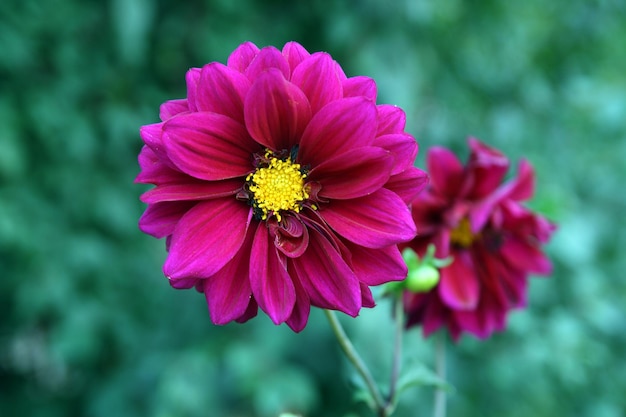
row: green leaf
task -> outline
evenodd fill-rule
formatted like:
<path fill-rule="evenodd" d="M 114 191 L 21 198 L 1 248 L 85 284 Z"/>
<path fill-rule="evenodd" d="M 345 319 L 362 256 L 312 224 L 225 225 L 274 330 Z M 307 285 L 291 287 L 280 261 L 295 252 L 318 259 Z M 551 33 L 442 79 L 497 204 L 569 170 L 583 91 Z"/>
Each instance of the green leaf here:
<path fill-rule="evenodd" d="M 422 364 L 415 364 L 415 365 L 408 367 L 406 371 L 401 375 L 398 381 L 397 390 L 398 395 L 407 389 L 416 386 L 429 386 L 444 390 L 447 392 L 454 392 L 454 387 L 443 379 L 441 378 L 434 372 Z"/>

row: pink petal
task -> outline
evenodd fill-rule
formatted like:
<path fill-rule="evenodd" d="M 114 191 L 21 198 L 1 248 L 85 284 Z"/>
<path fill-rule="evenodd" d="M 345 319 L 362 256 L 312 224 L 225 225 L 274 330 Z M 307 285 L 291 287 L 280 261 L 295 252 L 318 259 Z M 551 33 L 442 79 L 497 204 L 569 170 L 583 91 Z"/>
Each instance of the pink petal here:
<path fill-rule="evenodd" d="M 314 168 L 309 175 L 310 180 L 319 182 L 322 186 L 318 195 L 332 199 L 351 199 L 370 194 L 383 186 L 388 180 L 395 160 L 388 151 L 378 147 L 363 147 L 348 150 L 329 159 Z"/>
<path fill-rule="evenodd" d="M 150 204 L 142 215 L 139 220 L 139 227 L 141 231 L 157 238 L 162 238 L 172 234 L 176 225 L 187 211 L 188 211 L 197 203 L 185 201 L 183 202 L 167 202 Z"/>
<path fill-rule="evenodd" d="M 498 280 L 506 301 L 504 304 L 507 308 L 520 308 L 526 306 L 527 298 L 528 280 L 526 271 L 524 271 L 511 267 L 505 262 L 497 262 L 496 264 Z"/>
<path fill-rule="evenodd" d="M 250 81 L 241 73 L 220 63 L 215 62 L 205 65 L 202 69 L 200 80 L 197 91 L 196 103 L 199 111 L 209 111 L 227 116 L 243 124 L 243 101 L 251 85 Z"/>
<path fill-rule="evenodd" d="M 376 306 L 376 304 L 371 291 L 369 287 L 364 283 L 360 281 L 361 297 L 361 301 L 362 307 L 367 308 L 372 308 Z"/>
<path fill-rule="evenodd" d="M 303 46 L 296 42 L 292 41 L 285 44 L 282 50 L 283 55 L 289 64 L 292 73 L 295 68 L 304 60 L 310 56 L 310 54 Z"/>
<path fill-rule="evenodd" d="M 271 69 L 275 69 L 281 72 L 285 79 L 290 79 L 290 69 L 287 61 L 279 50 L 272 46 L 268 46 L 261 49 L 251 62 L 244 72 L 247 77 L 253 82 L 265 72 Z"/>
<path fill-rule="evenodd" d="M 301 217 L 286 214 L 280 223 L 270 223 L 270 234 L 274 236 L 274 244 L 278 250 L 288 257 L 293 258 L 301 256 L 306 250 L 308 246 L 309 238 L 308 230 L 300 218 Z"/>
<path fill-rule="evenodd" d="M 200 286 L 204 285 L 203 279 L 193 278 L 189 278 L 171 279 L 170 277 L 169 282 L 172 288 L 179 289 L 189 289 Z"/>
<path fill-rule="evenodd" d="M 253 294 L 259 305 L 276 325 L 286 321 L 292 315 L 296 299 L 296 290 L 287 269 L 286 262 L 278 253 L 264 223 L 260 223 L 254 237 L 250 260 L 250 281 Z"/>
<path fill-rule="evenodd" d="M 505 240 L 504 244 L 500 249 L 502 254 L 511 266 L 523 271 L 533 272 L 539 274 L 549 275 L 552 271 L 552 265 L 549 259 L 540 249 L 529 243 L 515 236 L 512 236 Z"/>
<path fill-rule="evenodd" d="M 440 296 L 443 302 L 449 307 L 456 310 L 473 310 L 478 304 L 480 293 L 480 286 L 470 254 L 466 251 L 458 251 L 453 254 L 454 258 L 453 263 L 441 270 L 441 279 L 438 287 Z"/>
<path fill-rule="evenodd" d="M 509 167 L 509 161 L 502 153 L 494 148 L 489 147 L 474 138 L 469 138 L 468 141 L 471 152 L 470 159 L 468 163 L 468 171 L 473 178 L 474 186 L 472 191 L 469 197 L 476 198 L 481 198 L 496 190 L 504 178 Z"/>
<path fill-rule="evenodd" d="M 375 102 L 377 97 L 377 89 L 375 81 L 371 78 L 364 76 L 357 76 L 355 77 L 347 78 L 342 84 L 344 97 L 353 97 L 362 96 L 367 98 Z"/>
<path fill-rule="evenodd" d="M 167 101 L 160 106 L 160 118 L 163 122 L 178 114 L 187 112 L 189 111 L 189 107 L 187 99 L 179 99 L 175 100 L 171 100 Z"/>
<path fill-rule="evenodd" d="M 408 271 L 405 263 L 397 246 L 394 245 L 379 249 L 371 249 L 356 245 L 350 244 L 349 248 L 352 256 L 351 261 L 352 267 L 358 278 L 362 282 L 368 285 L 375 286 L 391 281 L 399 281 L 406 278 Z"/>
<path fill-rule="evenodd" d="M 163 144 L 163 131 L 164 123 L 163 122 L 141 126 L 140 131 L 140 135 L 143 141 L 154 153 L 159 160 L 171 168 L 175 168 L 168 156 L 165 148 Z"/>
<path fill-rule="evenodd" d="M 258 313 L 258 305 L 254 297 L 251 297 L 247 308 L 243 315 L 236 319 L 236 322 L 240 323 L 244 323 L 249 320 L 255 317 Z"/>
<path fill-rule="evenodd" d="M 200 79 L 201 73 L 201 68 L 192 68 L 186 72 L 187 95 L 188 105 L 190 111 L 194 112 L 198 110 L 196 104 L 197 87 Z"/>
<path fill-rule="evenodd" d="M 379 136 L 374 140 L 374 144 L 383 148 L 391 152 L 394 157 L 395 162 L 392 174 L 397 174 L 413 166 L 418 150 L 418 145 L 414 138 L 410 135 L 405 133 L 397 133 L 395 134 L 388 134 Z"/>
<path fill-rule="evenodd" d="M 427 173 L 415 167 L 411 167 L 396 175 L 392 175 L 389 180 L 385 185 L 386 188 L 398 194 L 406 204 L 413 202 L 421 192 L 425 189 L 429 182 L 429 178 Z M 419 204 L 417 201 L 415 204 Z"/>
<path fill-rule="evenodd" d="M 505 324 L 506 312 L 501 307 L 494 305 L 491 298 L 487 296 L 482 298 L 479 306 L 474 311 L 456 311 L 454 314 L 456 321 L 463 330 L 471 333 L 482 339 L 489 337 L 495 331 L 502 330 Z"/>
<path fill-rule="evenodd" d="M 243 73 L 247 68 L 254 58 L 260 51 L 258 47 L 253 43 L 248 41 L 244 43 L 239 46 L 232 52 L 228 58 L 227 63 L 228 67 L 232 68 L 238 71 Z"/>
<path fill-rule="evenodd" d="M 462 185 L 464 170 L 463 166 L 452 151 L 442 147 L 433 147 L 429 149 L 427 157 L 427 163 L 431 186 L 437 193 L 451 197 L 457 194 Z"/>
<path fill-rule="evenodd" d="M 303 330 L 308 321 L 311 303 L 308 294 L 300 283 L 299 279 L 294 279 L 293 281 L 296 292 L 296 300 L 292 314 L 286 322 L 289 327 L 295 332 L 299 332 Z"/>
<path fill-rule="evenodd" d="M 297 142 L 311 117 L 311 111 L 307 98 L 300 89 L 286 80 L 278 70 L 270 69 L 260 75 L 249 91 L 244 104 L 245 123 L 250 135 L 259 143 L 275 151 L 292 148 Z"/>
<path fill-rule="evenodd" d="M 245 313 L 248 307 L 252 293 L 250 284 L 249 273 L 249 261 L 254 233 L 253 228 L 249 228 L 244 242 L 241 248 L 231 260 L 211 277 L 204 280 L 204 291 L 213 323 L 218 325 L 222 325 L 239 318 Z"/>
<path fill-rule="evenodd" d="M 138 157 L 138 162 L 141 170 L 135 179 L 135 183 L 153 184 L 158 185 L 179 182 L 183 182 L 191 179 L 189 176 L 177 170 L 172 169 L 170 166 L 163 163 L 154 151 L 145 144 L 142 148 Z"/>
<path fill-rule="evenodd" d="M 336 65 L 330 55 L 326 53 L 319 52 L 313 54 L 302 62 L 294 71 L 292 75 L 291 82 L 302 90 L 308 99 L 310 103 L 312 114 L 315 114 L 321 108 L 330 102 L 341 98 L 343 94 L 342 84 L 336 71 Z"/>
<path fill-rule="evenodd" d="M 433 295 L 435 295 L 432 291 L 424 297 L 423 303 L 425 303 L 422 321 L 423 334 L 426 337 L 446 324 L 454 340 L 457 340 L 460 333 L 460 330 L 454 326 L 449 321 L 449 311 L 438 298 Z"/>
<path fill-rule="evenodd" d="M 504 194 L 509 198 L 516 201 L 524 201 L 530 199 L 534 193 L 534 171 L 532 166 L 527 160 L 521 160 L 518 167 L 518 176 L 500 188 L 502 189 L 497 192 Z"/>
<path fill-rule="evenodd" d="M 165 201 L 198 200 L 202 200 L 235 195 L 242 187 L 242 183 L 239 178 L 234 180 L 226 180 L 213 182 L 197 181 L 189 181 L 183 184 L 171 184 L 159 186 L 144 193 L 141 197 L 141 201 L 145 203 L 153 203 Z"/>
<path fill-rule="evenodd" d="M 321 308 L 339 310 L 353 317 L 357 315 L 361 307 L 361 294 L 358 278 L 344 260 L 341 255 L 325 237 L 314 229 L 310 229 L 310 238 L 308 250 L 303 256 L 292 260 L 296 272 L 304 288 L 311 300 L 311 304 Z"/>
<path fill-rule="evenodd" d="M 204 112 L 182 115 L 174 118 L 165 123 L 163 141 L 172 162 L 182 171 L 196 178 L 207 180 L 217 180 L 243 176 L 252 171 L 252 154 L 260 150 L 258 146 L 248 135 L 243 125 L 228 117 L 213 113 Z"/>
<path fill-rule="evenodd" d="M 313 117 L 303 133 L 299 150 L 299 160 L 314 167 L 334 156 L 354 148 L 372 145 L 376 126 L 376 107 L 371 101 L 361 97 L 356 97 L 333 101 L 324 107 L 317 113 Z"/>
<path fill-rule="evenodd" d="M 163 268 L 165 275 L 174 279 L 188 277 L 206 278 L 213 275 L 235 256 L 243 244 L 247 229 L 252 217 L 252 210 L 245 204 L 230 198 L 219 198 L 198 203 L 183 216 L 178 223 L 173 233 L 168 256 Z"/>
<path fill-rule="evenodd" d="M 345 238 L 359 245 L 371 248 L 380 248 L 406 241 L 415 237 L 416 232 L 415 225 L 412 219 L 410 211 L 404 202 L 395 193 L 383 188 L 369 195 L 350 200 L 333 200 L 321 213 L 325 221 L 338 233 Z"/>
<path fill-rule="evenodd" d="M 403 133 L 406 125 L 406 114 L 401 108 L 393 105 L 384 104 L 377 106 L 378 118 L 378 125 L 377 136 L 388 134 Z"/>

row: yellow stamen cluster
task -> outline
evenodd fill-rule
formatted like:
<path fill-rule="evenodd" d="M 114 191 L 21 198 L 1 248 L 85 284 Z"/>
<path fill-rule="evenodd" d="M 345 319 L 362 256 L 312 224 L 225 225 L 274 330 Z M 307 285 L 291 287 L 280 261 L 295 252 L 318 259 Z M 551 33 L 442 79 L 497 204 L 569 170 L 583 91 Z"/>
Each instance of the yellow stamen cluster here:
<path fill-rule="evenodd" d="M 261 219 L 266 220 L 269 214 L 273 213 L 276 217 L 278 221 L 282 221 L 280 211 L 287 210 L 299 212 L 301 208 L 301 202 L 309 197 L 304 185 L 304 180 L 307 176 L 301 170 L 300 164 L 292 162 L 291 159 L 283 160 L 271 157 L 268 165 L 257 169 L 254 173 L 249 174 L 246 180 L 250 183 L 249 190 L 254 194 L 254 206 L 262 211 Z M 270 156 L 270 152 L 265 156 Z"/>
<path fill-rule="evenodd" d="M 470 223 L 467 218 L 463 218 L 459 223 L 452 231 L 450 237 L 451 243 L 466 248 L 470 246 L 474 241 L 476 237 L 472 232 Z"/>

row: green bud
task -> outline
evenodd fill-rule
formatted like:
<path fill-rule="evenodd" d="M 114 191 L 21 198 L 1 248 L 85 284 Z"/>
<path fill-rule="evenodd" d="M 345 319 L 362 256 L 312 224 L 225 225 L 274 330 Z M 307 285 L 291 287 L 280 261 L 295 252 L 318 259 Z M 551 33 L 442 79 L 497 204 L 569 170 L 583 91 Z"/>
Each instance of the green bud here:
<path fill-rule="evenodd" d="M 416 293 L 427 292 L 437 285 L 440 279 L 440 274 L 438 269 L 428 264 L 422 263 L 417 268 L 410 270 L 405 282 L 406 288 L 410 291 Z"/>

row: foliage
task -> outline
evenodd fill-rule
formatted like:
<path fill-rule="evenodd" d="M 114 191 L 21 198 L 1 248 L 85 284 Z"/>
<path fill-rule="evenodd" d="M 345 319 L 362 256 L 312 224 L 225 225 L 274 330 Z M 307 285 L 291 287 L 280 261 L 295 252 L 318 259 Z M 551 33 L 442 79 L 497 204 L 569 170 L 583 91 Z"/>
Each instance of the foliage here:
<path fill-rule="evenodd" d="M 626 143 L 626 56 L 623 0 L 498 2 L 493 0 L 475 4 L 458 0 L 378 2 L 374 0 L 293 2 L 133 0 L 81 1 L 6 0 L 0 3 L 0 298 L 3 313 L 0 329 L 0 415 L 67 416 L 275 416 L 285 410 L 308 416 L 349 416 L 364 410 L 350 398 L 349 373 L 321 312 L 315 311 L 305 331 L 297 335 L 260 317 L 245 325 L 212 326 L 201 294 L 171 290 L 160 269 L 164 257 L 163 244 L 137 231 L 136 221 L 144 208 L 137 198 L 145 188 L 134 184 L 140 125 L 157 121 L 157 106 L 164 100 L 185 94 L 184 73 L 190 67 L 221 60 L 242 41 L 251 40 L 260 46 L 298 40 L 309 50 L 328 50 L 350 75 L 368 75 L 378 80 L 379 102 L 396 103 L 408 111 L 408 130 L 417 137 L 423 152 L 436 143 L 461 149 L 468 134 L 502 149 L 513 161 L 525 156 L 536 166 L 538 178 L 534 207 L 561 226 L 548 250 L 557 265 L 552 279 L 532 279 L 529 309 L 512 314 L 508 331 L 481 342 L 466 336 L 456 345 L 448 345 L 449 379 L 455 389 L 449 400 L 449 415 L 474 416 L 620 416 L 626 384 L 626 325 L 624 319 L 626 230 L 623 226 Z M 392 329 L 388 305 L 384 302 L 356 319 L 341 318 L 377 377 L 387 378 Z M 396 416 L 427 414 L 433 399 L 431 388 L 408 388 L 403 394 Z M 405 339 L 406 361 L 432 362 L 433 346 L 413 329 Z"/>

